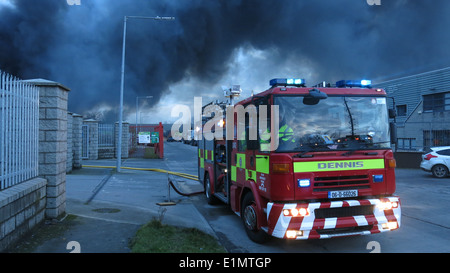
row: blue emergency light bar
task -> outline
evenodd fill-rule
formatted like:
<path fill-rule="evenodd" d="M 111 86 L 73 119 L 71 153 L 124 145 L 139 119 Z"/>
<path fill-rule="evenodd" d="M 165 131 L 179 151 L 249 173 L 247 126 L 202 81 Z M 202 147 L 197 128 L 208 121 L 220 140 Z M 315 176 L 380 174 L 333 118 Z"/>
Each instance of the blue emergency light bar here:
<path fill-rule="evenodd" d="M 336 87 L 360 87 L 365 88 L 363 87 L 371 88 L 371 80 L 358 80 L 360 81 L 352 80 L 342 80 L 337 82 L 336 83 Z"/>
<path fill-rule="evenodd" d="M 305 81 L 304 79 L 294 78 L 278 78 L 270 80 L 270 85 L 272 86 L 276 86 L 280 85 L 285 86 L 303 86 L 305 85 Z"/>

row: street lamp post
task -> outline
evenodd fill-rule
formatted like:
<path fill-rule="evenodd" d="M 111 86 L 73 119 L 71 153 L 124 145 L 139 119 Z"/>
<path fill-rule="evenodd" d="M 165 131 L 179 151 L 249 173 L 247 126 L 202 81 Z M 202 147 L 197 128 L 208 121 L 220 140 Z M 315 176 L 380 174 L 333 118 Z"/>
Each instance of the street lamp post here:
<path fill-rule="evenodd" d="M 124 16 L 123 40 L 122 56 L 121 75 L 120 99 L 119 110 L 119 123 L 118 136 L 117 159 L 117 171 L 120 172 L 121 170 L 121 160 L 122 148 L 121 150 L 122 143 L 122 139 L 123 107 L 123 101 L 124 85 L 125 63 L 126 38 L 126 33 L 127 23 L 128 19 L 140 19 L 163 20 L 174 20 L 176 17 L 162 17 L 158 16 L 154 17 L 136 16 Z"/>

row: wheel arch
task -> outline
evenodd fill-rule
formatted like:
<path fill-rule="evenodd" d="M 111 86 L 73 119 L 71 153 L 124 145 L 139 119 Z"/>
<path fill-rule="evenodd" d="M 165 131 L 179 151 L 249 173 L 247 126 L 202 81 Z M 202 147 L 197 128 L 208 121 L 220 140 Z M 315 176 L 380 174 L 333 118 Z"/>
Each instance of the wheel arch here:
<path fill-rule="evenodd" d="M 240 199 L 240 206 L 239 210 L 242 214 L 243 206 L 243 201 L 246 195 L 250 193 L 253 195 L 257 209 L 257 224 L 258 228 L 260 228 L 267 225 L 267 219 L 266 219 L 263 206 L 264 206 L 264 203 L 261 197 L 258 193 L 256 182 L 252 181 L 246 181 L 248 182 L 245 187 L 242 188 Z"/>

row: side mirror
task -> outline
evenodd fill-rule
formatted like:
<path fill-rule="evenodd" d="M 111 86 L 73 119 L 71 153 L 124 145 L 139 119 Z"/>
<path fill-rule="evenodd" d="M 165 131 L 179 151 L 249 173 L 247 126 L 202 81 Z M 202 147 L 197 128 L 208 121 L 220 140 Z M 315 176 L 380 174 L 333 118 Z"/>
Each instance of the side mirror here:
<path fill-rule="evenodd" d="M 394 122 L 390 122 L 389 124 L 390 136 L 390 140 L 391 144 L 397 144 L 397 128 L 395 123 Z"/>
<path fill-rule="evenodd" d="M 303 104 L 308 105 L 314 105 L 318 104 L 320 100 L 329 98 L 328 97 L 327 94 L 322 92 L 319 90 L 314 88 L 314 89 L 309 90 L 309 94 L 303 98 Z"/>

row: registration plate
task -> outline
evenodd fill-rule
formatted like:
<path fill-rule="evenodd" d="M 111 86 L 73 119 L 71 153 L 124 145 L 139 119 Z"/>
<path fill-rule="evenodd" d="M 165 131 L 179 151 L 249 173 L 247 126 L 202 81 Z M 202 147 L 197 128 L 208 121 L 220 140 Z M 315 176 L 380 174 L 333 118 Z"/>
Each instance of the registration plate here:
<path fill-rule="evenodd" d="M 344 190 L 342 191 L 329 191 L 328 194 L 328 198 L 332 199 L 339 198 L 357 197 L 358 195 L 358 190 Z"/>

